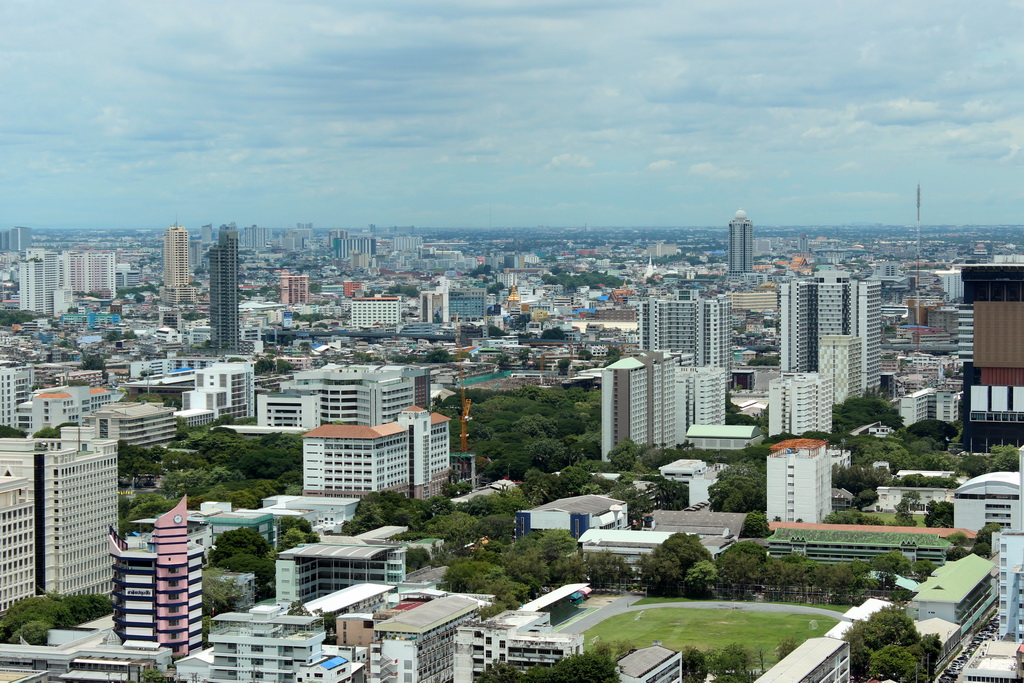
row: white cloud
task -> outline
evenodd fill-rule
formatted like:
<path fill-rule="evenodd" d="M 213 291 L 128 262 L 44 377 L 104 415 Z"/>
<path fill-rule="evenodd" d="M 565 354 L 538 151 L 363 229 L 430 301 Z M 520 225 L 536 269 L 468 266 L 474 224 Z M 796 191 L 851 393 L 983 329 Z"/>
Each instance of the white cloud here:
<path fill-rule="evenodd" d="M 563 153 L 552 158 L 545 168 L 554 170 L 557 169 L 581 169 L 592 168 L 594 165 L 593 161 L 584 155 L 572 153 Z"/>
<path fill-rule="evenodd" d="M 668 170 L 676 166 L 676 162 L 671 160 L 664 159 L 652 162 L 647 166 L 647 170 L 660 171 Z"/>
<path fill-rule="evenodd" d="M 695 163 L 689 167 L 689 174 L 693 176 L 705 178 L 713 180 L 739 180 L 747 177 L 746 173 L 737 169 L 729 169 L 720 167 L 710 162 Z"/>

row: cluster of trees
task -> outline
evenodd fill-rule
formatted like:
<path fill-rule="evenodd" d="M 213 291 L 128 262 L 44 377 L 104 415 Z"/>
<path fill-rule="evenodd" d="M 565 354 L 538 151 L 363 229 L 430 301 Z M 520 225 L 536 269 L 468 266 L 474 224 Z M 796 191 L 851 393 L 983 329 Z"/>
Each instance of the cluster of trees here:
<path fill-rule="evenodd" d="M 476 679 L 479 683 L 577 683 L 584 681 L 591 683 L 617 683 L 619 678 L 615 659 L 605 651 L 600 650 L 572 656 L 562 660 L 549 667 L 536 666 L 525 672 L 521 672 L 504 663 L 490 667 Z"/>
<path fill-rule="evenodd" d="M 0 620 L 0 642 L 19 643 L 23 639 L 31 645 L 45 645 L 47 641 L 47 633 L 50 628 L 71 627 L 110 614 L 114 609 L 108 596 L 94 594 L 67 596 L 54 594 L 28 598 L 15 602 Z"/>
<path fill-rule="evenodd" d="M 892 606 L 881 610 L 865 620 L 855 622 L 843 637 L 851 644 L 851 673 L 857 677 L 869 676 L 879 679 L 889 679 L 897 681 L 933 680 L 941 649 L 941 643 L 937 635 L 920 636 L 913 621 L 900 607 Z"/>
<path fill-rule="evenodd" d="M 542 275 L 542 283 L 550 285 L 561 285 L 567 292 L 572 292 L 581 287 L 597 287 L 620 288 L 625 284 L 623 279 L 601 273 L 593 272 L 571 274 L 559 268 L 553 268 L 550 275 Z"/>

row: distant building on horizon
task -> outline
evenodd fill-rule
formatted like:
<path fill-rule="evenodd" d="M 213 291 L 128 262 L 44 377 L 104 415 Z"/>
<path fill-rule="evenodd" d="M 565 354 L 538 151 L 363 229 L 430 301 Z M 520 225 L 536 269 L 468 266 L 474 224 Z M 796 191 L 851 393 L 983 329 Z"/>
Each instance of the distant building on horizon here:
<path fill-rule="evenodd" d="M 740 275 L 753 272 L 753 260 L 754 248 L 753 225 L 752 221 L 748 219 L 745 211 L 741 209 L 736 212 L 734 219 L 729 222 L 728 275 Z"/>
<path fill-rule="evenodd" d="M 194 304 L 197 297 L 195 288 L 190 285 L 191 275 L 189 260 L 189 234 L 187 229 L 181 226 L 175 225 L 168 227 L 165 231 L 163 239 L 163 262 L 164 266 L 163 285 L 161 292 L 161 299 L 169 305 Z"/>
<path fill-rule="evenodd" d="M 237 230 L 221 229 L 218 235 L 218 242 L 210 247 L 208 254 L 210 269 L 210 308 L 211 346 L 220 350 L 235 352 L 239 351 L 240 341 L 238 275 L 239 271 L 238 260 L 239 239 Z"/>

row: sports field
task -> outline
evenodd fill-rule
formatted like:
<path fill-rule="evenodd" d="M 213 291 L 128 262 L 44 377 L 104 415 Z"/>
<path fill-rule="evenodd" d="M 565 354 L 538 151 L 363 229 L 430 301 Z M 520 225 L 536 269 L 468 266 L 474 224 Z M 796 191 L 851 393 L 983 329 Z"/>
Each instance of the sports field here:
<path fill-rule="evenodd" d="M 718 648 L 730 643 L 738 642 L 756 651 L 764 649 L 767 661 L 775 663 L 774 651 L 780 640 L 790 635 L 799 643 L 811 637 L 821 636 L 836 624 L 839 620 L 808 615 L 714 609 L 654 608 L 640 612 L 631 612 L 611 617 L 585 632 L 585 647 L 589 648 L 596 642 L 627 641 L 634 647 L 647 647 L 657 639 L 666 647 L 678 650 L 687 644 L 703 648 Z"/>

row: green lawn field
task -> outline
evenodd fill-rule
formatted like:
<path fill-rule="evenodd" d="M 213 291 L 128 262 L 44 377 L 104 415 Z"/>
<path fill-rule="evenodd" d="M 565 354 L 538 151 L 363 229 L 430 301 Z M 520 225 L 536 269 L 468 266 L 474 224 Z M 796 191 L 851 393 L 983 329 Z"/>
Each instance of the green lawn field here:
<path fill-rule="evenodd" d="M 895 513 L 867 513 L 867 516 L 876 520 L 879 524 L 892 525 L 895 523 Z M 913 514 L 917 526 L 922 527 L 926 526 L 924 520 L 926 515 L 922 514 Z"/>
<path fill-rule="evenodd" d="M 647 647 L 657 639 L 666 647 L 678 650 L 687 645 L 703 648 L 718 648 L 733 642 L 744 644 L 756 652 L 760 649 L 764 650 L 767 662 L 775 663 L 774 651 L 780 640 L 790 635 L 799 643 L 811 637 L 821 636 L 839 621 L 834 619 L 804 615 L 712 609 L 708 610 L 680 608 L 653 608 L 642 612 L 625 613 L 608 619 L 585 632 L 585 647 L 589 648 L 596 642 L 627 641 L 634 647 Z"/>
<path fill-rule="evenodd" d="M 700 599 L 683 598 L 675 597 L 650 597 L 648 598 L 642 598 L 633 603 L 634 606 L 652 605 L 656 605 L 660 603 L 685 602 L 691 602 L 700 601 Z M 844 613 L 852 607 L 850 606 L 803 603 L 788 603 L 778 602 L 765 604 L 783 604 L 817 608 Z"/>

